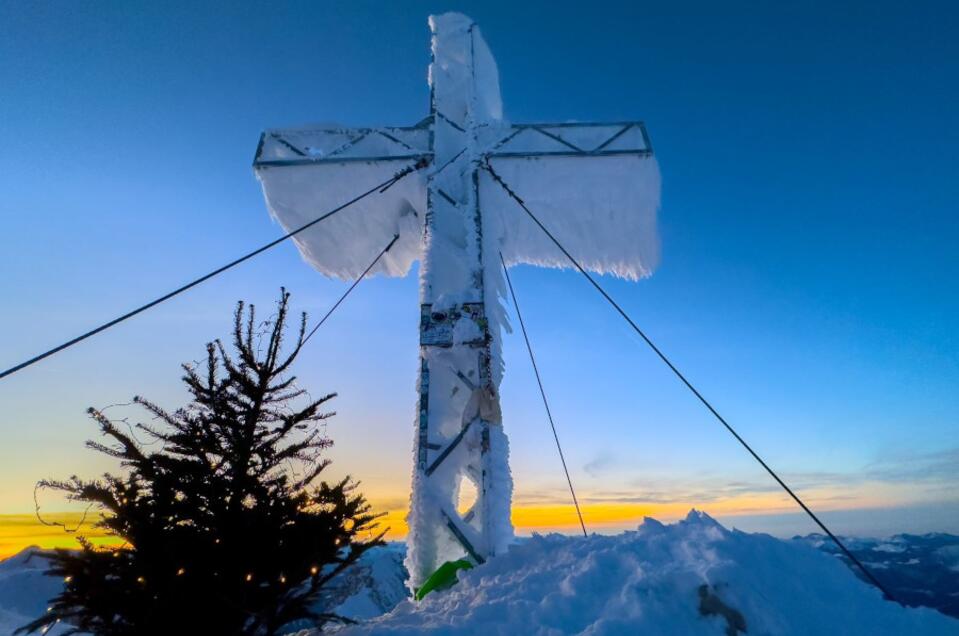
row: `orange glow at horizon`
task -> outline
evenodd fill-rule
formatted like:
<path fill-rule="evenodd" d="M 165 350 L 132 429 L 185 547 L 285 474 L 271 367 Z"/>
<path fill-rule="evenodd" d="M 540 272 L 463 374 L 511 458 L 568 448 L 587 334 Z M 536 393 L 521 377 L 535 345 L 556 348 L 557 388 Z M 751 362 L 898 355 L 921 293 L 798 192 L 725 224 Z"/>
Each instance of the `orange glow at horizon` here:
<path fill-rule="evenodd" d="M 627 503 L 617 502 L 585 503 L 580 506 L 588 531 L 610 532 L 637 528 L 647 516 L 669 523 L 685 516 L 691 508 L 700 508 L 713 515 L 731 516 L 798 512 L 795 506 L 785 495 L 764 493 L 747 495 L 703 504 L 695 501 L 682 501 L 666 503 Z M 8 557 L 29 546 L 38 546 L 45 549 L 59 547 L 78 548 L 77 534 L 65 532 L 62 527 L 41 525 L 34 514 L 0 514 L 0 559 Z M 518 535 L 553 532 L 578 533 L 580 527 L 574 508 L 568 503 L 518 503 L 512 507 L 512 521 Z M 371 500 L 374 510 L 381 513 L 378 531 L 386 531 L 386 540 L 402 540 L 407 533 L 405 500 L 398 497 Z M 78 533 L 98 545 L 118 545 L 121 541 L 97 531 L 89 520 Z M 75 527 L 80 522 L 82 512 L 46 513 L 43 518 Z M 843 509 L 861 509 L 891 505 L 888 499 L 863 496 L 853 505 L 845 505 Z M 822 511 L 836 508 L 811 495 L 807 500 Z M 376 535 L 372 532 L 363 539 Z"/>
<path fill-rule="evenodd" d="M 742 516 L 746 515 L 796 513 L 801 511 L 787 495 L 776 493 L 760 493 L 706 503 L 692 501 L 681 501 L 665 503 L 632 503 L 610 502 L 580 504 L 580 508 L 588 531 L 606 532 L 633 529 L 641 525 L 645 517 L 653 517 L 660 521 L 669 522 L 683 518 L 694 507 L 715 516 Z M 521 503 L 513 505 L 511 519 L 518 535 L 553 532 L 572 533 L 581 531 L 574 507 L 569 503 Z M 379 520 L 379 531 L 387 530 L 385 538 L 391 541 L 404 539 L 408 530 L 405 520 L 407 509 L 395 498 L 389 498 L 378 506 L 373 502 L 374 509 L 382 514 Z M 866 509 L 890 505 L 894 502 L 864 495 L 857 501 L 840 509 Z M 839 508 L 816 496 L 808 496 L 807 501 L 822 512 Z M 825 498 L 829 493 L 816 493 Z"/>
<path fill-rule="evenodd" d="M 63 548 L 80 548 L 76 533 L 66 532 L 63 527 L 40 524 L 35 514 L 1 514 L 0 519 L 0 559 L 7 558 L 30 546 L 37 546 L 44 549 Z M 78 533 L 96 545 L 119 545 L 123 541 L 97 530 L 88 522 Z M 47 522 L 64 524 L 69 528 L 77 528 L 84 514 L 77 512 L 67 512 L 65 513 L 44 513 L 44 518 Z"/>

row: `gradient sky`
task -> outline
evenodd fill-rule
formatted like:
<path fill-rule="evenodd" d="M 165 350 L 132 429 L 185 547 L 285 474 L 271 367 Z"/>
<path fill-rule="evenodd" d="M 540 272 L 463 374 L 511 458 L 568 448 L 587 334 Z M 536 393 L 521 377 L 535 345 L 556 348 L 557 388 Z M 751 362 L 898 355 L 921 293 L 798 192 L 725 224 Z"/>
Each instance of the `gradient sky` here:
<path fill-rule="evenodd" d="M 378 2 L 328 3 L 0 3 L 0 299 L 0 367 L 10 366 L 277 236 L 250 165 L 259 132 L 266 127 L 335 122 L 348 125 L 411 124 L 427 114 L 428 14 L 456 8 L 476 18 L 498 61 L 506 116 L 513 121 L 646 120 L 663 174 L 662 265 L 650 280 L 603 283 L 748 440 L 844 532 L 959 531 L 959 218 L 959 85 L 959 11 L 953 3 L 652 3 Z M 626 528 L 648 513 L 671 519 L 695 504 L 743 528 L 783 533 L 812 531 L 770 480 L 576 274 L 519 267 L 513 275 L 577 485 L 594 528 Z M 205 341 L 228 334 L 233 303 L 241 298 L 267 307 L 285 284 L 295 307 L 320 316 L 346 286 L 313 273 L 291 245 L 284 245 L 122 326 L 0 382 L 0 515 L 33 511 L 32 486 L 38 478 L 96 474 L 111 465 L 81 446 L 96 431 L 83 410 L 123 402 L 140 393 L 170 407 L 183 401 L 178 364 L 203 357 Z M 297 373 L 312 392 L 337 391 L 332 471 L 352 473 L 399 530 L 410 474 L 417 340 L 416 273 L 404 278 L 366 281 L 301 354 Z M 522 341 L 507 337 L 503 408 L 512 446 L 517 524 L 527 529 L 565 527 L 573 522 L 558 461 Z M 64 502 L 45 498 L 44 510 L 68 510 Z"/>

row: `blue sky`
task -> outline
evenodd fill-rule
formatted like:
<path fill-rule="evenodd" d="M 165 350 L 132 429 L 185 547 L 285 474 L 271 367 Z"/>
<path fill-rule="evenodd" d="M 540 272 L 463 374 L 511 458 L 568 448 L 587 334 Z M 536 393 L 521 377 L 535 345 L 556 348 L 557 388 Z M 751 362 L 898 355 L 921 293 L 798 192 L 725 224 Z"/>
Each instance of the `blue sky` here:
<path fill-rule="evenodd" d="M 7 367 L 277 236 L 250 166 L 259 132 L 266 127 L 335 122 L 348 125 L 411 124 L 427 113 L 428 14 L 456 8 L 475 17 L 498 61 L 506 116 L 513 121 L 646 120 L 663 175 L 662 267 L 639 284 L 606 279 L 607 288 L 755 447 L 824 510 L 883 508 L 834 518 L 847 529 L 959 530 L 959 338 L 959 245 L 957 145 L 959 141 L 959 10 L 946 3 L 588 3 L 281 3 L 74 3 L 0 4 L 0 209 L 4 223 L 0 238 L 0 366 Z M 757 467 L 577 275 L 522 267 L 513 274 L 576 482 L 592 502 L 694 503 L 720 514 L 789 510 Z M 288 244 L 146 314 L 0 383 L 0 513 L 29 511 L 37 478 L 99 472 L 109 466 L 80 446 L 95 430 L 82 412 L 144 395 L 171 406 L 183 399 L 177 364 L 201 357 L 204 342 L 227 333 L 233 303 L 240 298 L 267 306 L 285 284 L 298 308 L 320 316 L 346 286 L 312 272 Z M 358 476 L 385 507 L 401 507 L 409 474 L 416 360 L 417 282 L 414 277 L 366 281 L 302 353 L 298 374 L 312 391 L 338 391 L 337 416 L 330 426 L 337 469 Z M 521 340 L 514 336 L 505 345 L 504 409 L 519 503 L 563 503 L 563 480 Z M 757 516 L 749 527 L 774 527 Z M 788 530 L 812 530 L 797 519 Z"/>

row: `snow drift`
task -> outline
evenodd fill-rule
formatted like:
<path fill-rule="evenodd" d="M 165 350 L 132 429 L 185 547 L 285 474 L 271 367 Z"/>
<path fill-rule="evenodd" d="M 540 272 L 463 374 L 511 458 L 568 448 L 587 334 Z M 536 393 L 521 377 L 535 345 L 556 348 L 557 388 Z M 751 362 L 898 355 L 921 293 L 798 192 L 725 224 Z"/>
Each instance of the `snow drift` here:
<path fill-rule="evenodd" d="M 45 552 L 35 547 L 30 547 L 0 563 L 0 635 L 6 636 L 40 616 L 46 611 L 48 600 L 60 593 L 63 585 L 62 580 L 48 576 L 44 573 L 49 567 Z M 57 625 L 47 632 L 47 636 L 56 636 L 69 630 L 69 626 Z"/>
<path fill-rule="evenodd" d="M 667 527 L 649 519 L 637 531 L 611 537 L 595 536 L 585 539 L 550 535 L 521 540 L 506 553 L 478 569 L 462 575 L 462 582 L 452 589 L 434 594 L 418 605 L 408 601 L 403 545 L 394 543 L 367 552 L 355 568 L 343 573 L 316 607 L 367 623 L 349 628 L 337 636 L 359 636 L 367 634 L 512 634 L 561 636 L 565 634 L 724 635 L 739 614 L 749 635 L 959 635 L 959 621 L 930 609 L 905 609 L 885 600 L 833 555 L 821 534 L 785 541 L 762 535 L 728 531 L 702 513 L 693 513 L 684 521 Z M 900 598 L 907 588 L 921 594 L 916 601 L 940 608 L 958 592 L 951 574 L 959 538 L 949 535 L 899 536 L 884 540 L 846 539 L 853 551 L 874 567 Z M 49 599 L 61 590 L 61 580 L 43 575 L 47 565 L 43 552 L 33 547 L 0 563 L 0 633 L 4 636 L 43 612 Z M 924 563 L 900 567 L 919 568 L 908 577 L 894 563 Z M 283 630 L 293 632 L 304 629 L 302 623 Z M 937 590 L 928 583 L 953 583 Z"/>
<path fill-rule="evenodd" d="M 476 569 L 462 573 L 460 583 L 446 592 L 436 593 L 418 604 L 405 600 L 389 614 L 341 632 L 339 636 L 436 634 L 558 636 L 573 633 L 594 636 L 620 634 L 666 635 L 744 633 L 752 635 L 959 635 L 959 622 L 928 608 L 908 609 L 883 599 L 878 591 L 859 580 L 841 561 L 799 541 L 784 541 L 768 536 L 727 530 L 705 514 L 694 511 L 683 521 L 669 526 L 647 518 L 637 531 L 615 536 L 592 536 L 586 539 L 556 535 L 536 536 L 513 546 L 509 552 Z"/>

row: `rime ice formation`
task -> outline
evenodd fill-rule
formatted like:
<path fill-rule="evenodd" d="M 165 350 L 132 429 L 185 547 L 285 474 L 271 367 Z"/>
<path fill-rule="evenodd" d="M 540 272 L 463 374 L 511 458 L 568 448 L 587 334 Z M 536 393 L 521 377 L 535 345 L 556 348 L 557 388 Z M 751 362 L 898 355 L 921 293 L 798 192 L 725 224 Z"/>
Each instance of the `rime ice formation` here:
<path fill-rule="evenodd" d="M 502 302 L 505 290 L 500 261 L 555 267 L 568 267 L 565 258 L 484 169 L 491 165 L 576 258 L 590 270 L 635 279 L 649 275 L 658 261 L 656 214 L 659 203 L 659 173 L 643 126 L 637 123 L 513 125 L 503 119 L 497 66 L 476 25 L 466 16 L 452 13 L 431 17 L 430 116 L 416 126 L 372 129 L 312 128 L 267 131 L 262 137 L 255 164 L 271 214 L 288 231 L 343 203 L 420 159 L 430 165 L 295 237 L 302 256 L 321 273 L 345 279 L 355 278 L 396 233 L 400 240 L 370 274 L 405 275 L 415 260 L 420 260 L 421 343 L 407 560 L 412 588 L 421 584 L 441 563 L 466 556 L 478 562 L 504 551 L 511 542 L 510 506 L 512 485 L 498 396 L 503 369 L 500 340 L 508 325 Z M 464 487 L 478 494 L 468 510 L 456 510 Z"/>

